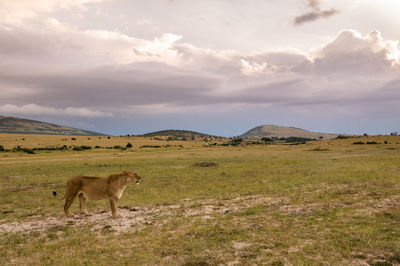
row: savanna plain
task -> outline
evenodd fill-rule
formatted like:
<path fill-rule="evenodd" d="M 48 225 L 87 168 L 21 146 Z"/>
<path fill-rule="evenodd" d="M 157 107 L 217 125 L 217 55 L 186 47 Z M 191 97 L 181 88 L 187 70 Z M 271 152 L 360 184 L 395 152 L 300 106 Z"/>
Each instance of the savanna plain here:
<path fill-rule="evenodd" d="M 0 265 L 39 265 L 108 265 L 112 264 L 133 265 L 260 265 L 399 265 L 400 259 L 400 136 L 368 136 L 290 144 L 278 142 L 264 143 L 243 142 L 232 146 L 218 146 L 229 141 L 222 138 L 210 139 L 176 140 L 157 138 L 129 137 L 85 137 L 25 135 L 0 134 L 0 145 L 13 151 L 0 151 Z M 105 177 L 126 170 L 134 170 L 143 178 L 140 184 L 127 186 L 119 204 L 120 218 L 112 219 L 108 200 L 87 202 L 90 216 L 80 214 L 78 198 L 72 206 L 73 218 L 67 218 L 62 210 L 64 202 L 53 199 L 52 190 L 64 195 L 66 181 L 73 176 L 84 175 Z M 31 154 L 23 149 L 58 147 L 67 146 L 64 150 L 41 149 Z"/>

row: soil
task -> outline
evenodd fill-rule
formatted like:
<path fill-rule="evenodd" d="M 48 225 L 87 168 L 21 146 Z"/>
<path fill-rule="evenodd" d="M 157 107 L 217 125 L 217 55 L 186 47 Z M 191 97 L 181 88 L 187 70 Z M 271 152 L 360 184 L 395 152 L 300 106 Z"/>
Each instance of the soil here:
<path fill-rule="evenodd" d="M 149 207 L 137 207 L 123 206 L 119 208 L 119 218 L 113 220 L 110 209 L 95 212 L 89 215 L 80 214 L 76 214 L 72 217 L 68 218 L 62 213 L 55 215 L 45 215 L 31 216 L 29 221 L 13 222 L 0 224 L 0 234 L 8 233 L 57 231 L 62 231 L 64 227 L 89 227 L 91 231 L 98 232 L 105 230 L 112 231 L 116 233 L 136 231 L 141 229 L 148 225 L 161 225 L 178 216 L 189 217 L 199 217 L 203 219 L 211 219 L 217 216 L 240 212 L 250 207 L 262 204 L 268 205 L 281 204 L 288 200 L 284 198 L 279 198 L 255 196 L 245 196 L 227 200 L 215 199 L 198 201 L 194 201 L 187 199 L 180 204 L 174 205 L 161 205 Z"/>

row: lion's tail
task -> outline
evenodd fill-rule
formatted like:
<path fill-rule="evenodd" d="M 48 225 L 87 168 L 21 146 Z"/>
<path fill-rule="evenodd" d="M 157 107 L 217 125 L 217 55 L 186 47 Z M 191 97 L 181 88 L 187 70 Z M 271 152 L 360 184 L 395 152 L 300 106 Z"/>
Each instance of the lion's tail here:
<path fill-rule="evenodd" d="M 61 198 L 57 198 L 57 192 L 55 191 L 53 191 L 53 195 L 55 199 L 60 200 L 60 201 L 65 199 L 65 194 L 64 197 L 60 199 Z"/>

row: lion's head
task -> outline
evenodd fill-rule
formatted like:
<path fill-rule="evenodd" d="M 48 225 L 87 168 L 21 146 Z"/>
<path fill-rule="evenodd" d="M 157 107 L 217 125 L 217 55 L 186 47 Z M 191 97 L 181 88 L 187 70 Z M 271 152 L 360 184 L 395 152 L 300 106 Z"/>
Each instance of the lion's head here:
<path fill-rule="evenodd" d="M 127 182 L 132 183 L 139 184 L 142 178 L 135 172 L 131 171 L 124 171 L 123 173 L 127 178 Z"/>

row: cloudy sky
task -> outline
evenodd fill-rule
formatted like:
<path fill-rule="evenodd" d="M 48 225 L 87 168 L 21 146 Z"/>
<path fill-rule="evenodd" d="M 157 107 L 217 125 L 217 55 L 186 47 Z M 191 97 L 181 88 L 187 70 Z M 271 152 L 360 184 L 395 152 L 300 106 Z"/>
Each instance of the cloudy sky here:
<path fill-rule="evenodd" d="M 183 0 L 0 0 L 0 115 L 23 117 L 66 125 L 111 134 L 137 134 L 166 129 L 185 129 L 226 136 L 238 135 L 253 127 L 264 124 L 273 124 L 298 127 L 319 132 L 363 134 L 385 134 L 400 130 L 400 33 L 400 0 L 207 0 L 203 1 Z"/>

